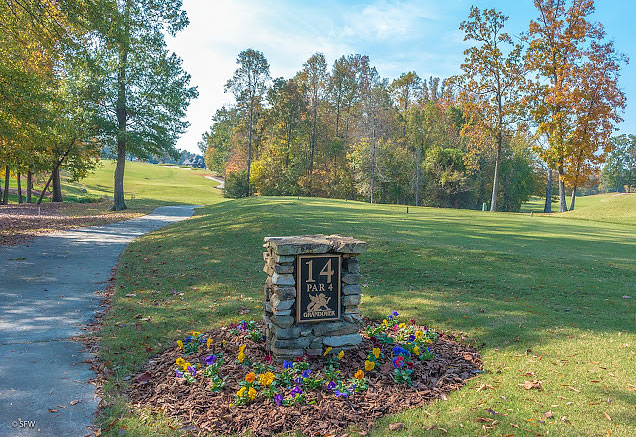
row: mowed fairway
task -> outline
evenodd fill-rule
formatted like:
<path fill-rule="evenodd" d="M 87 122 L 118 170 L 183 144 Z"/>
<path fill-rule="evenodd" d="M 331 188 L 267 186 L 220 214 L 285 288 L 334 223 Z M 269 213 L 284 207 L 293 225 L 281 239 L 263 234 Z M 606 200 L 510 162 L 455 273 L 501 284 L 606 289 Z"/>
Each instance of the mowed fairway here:
<path fill-rule="evenodd" d="M 373 430 L 376 435 L 586 435 L 636 435 L 636 227 L 625 223 L 634 223 L 636 196 L 619 196 L 626 202 L 613 205 L 614 222 L 600 222 L 593 206 L 585 216 L 583 205 L 592 201 L 600 205 L 603 197 L 580 200 L 581 211 L 550 216 L 410 207 L 408 216 L 405 207 L 309 198 L 254 198 L 221 202 L 199 210 L 195 218 L 144 237 L 131 244 L 122 258 L 112 310 L 104 322 L 101 356 L 116 371 L 105 391 L 110 395 L 151 356 L 174 344 L 174 340 L 190 329 L 204 330 L 244 318 L 260 319 L 262 308 L 262 244 L 264 236 L 339 232 L 369 241 L 369 251 L 360 257 L 363 280 L 363 314 L 378 319 L 396 308 L 406 320 L 413 317 L 437 329 L 460 333 L 482 351 L 485 371 L 447 399 L 385 419 Z M 129 412 L 124 397 L 110 397 L 100 420 L 105 427 L 121 417 L 109 430 L 115 436 L 123 425 L 131 432 L 141 434 L 170 433 L 165 420 L 142 411 Z M 541 389 L 523 389 L 524 381 L 540 381 Z M 402 432 L 388 431 L 389 423 L 405 422 Z M 237 313 L 249 308 L 248 316 Z"/>
<path fill-rule="evenodd" d="M 151 210 L 158 206 L 166 205 L 189 204 L 204 205 L 217 202 L 221 199 L 222 192 L 215 188 L 218 183 L 205 177 L 214 174 L 206 169 L 199 169 L 167 165 L 157 165 L 139 162 L 127 162 L 125 167 L 124 184 L 125 197 L 128 208 Z M 115 161 L 103 160 L 95 170 L 84 179 L 77 183 L 62 183 L 66 195 L 77 196 L 82 194 L 81 189 L 85 189 L 87 195 L 112 198 Z"/>

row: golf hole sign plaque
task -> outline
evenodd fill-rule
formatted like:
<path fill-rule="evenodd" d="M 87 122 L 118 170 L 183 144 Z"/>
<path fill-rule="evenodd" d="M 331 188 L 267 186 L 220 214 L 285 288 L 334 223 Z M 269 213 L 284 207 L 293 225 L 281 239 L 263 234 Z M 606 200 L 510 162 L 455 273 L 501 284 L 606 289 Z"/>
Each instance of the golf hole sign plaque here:
<path fill-rule="evenodd" d="M 298 323 L 339 320 L 341 303 L 341 273 L 342 255 L 311 255 L 298 255 L 296 263 L 297 277 L 297 296 L 296 300 L 297 314 L 296 318 Z"/>
<path fill-rule="evenodd" d="M 264 288 L 264 317 L 266 336 L 266 347 L 276 359 L 288 359 L 304 355 L 322 355 L 326 348 L 331 347 L 332 353 L 355 347 L 362 341 L 360 333 L 362 319 L 358 308 L 361 302 L 360 267 L 357 256 L 366 251 L 367 243 L 351 237 L 318 234 L 282 237 L 266 237 L 263 254 L 265 265 L 263 269 L 267 276 Z"/>

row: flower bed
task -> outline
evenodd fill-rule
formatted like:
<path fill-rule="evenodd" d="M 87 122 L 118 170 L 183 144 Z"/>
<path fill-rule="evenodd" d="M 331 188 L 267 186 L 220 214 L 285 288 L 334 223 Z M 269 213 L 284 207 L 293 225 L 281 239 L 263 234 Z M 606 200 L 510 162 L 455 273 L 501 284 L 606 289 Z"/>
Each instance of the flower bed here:
<path fill-rule="evenodd" d="M 221 328 L 209 333 L 192 332 L 171 349 L 149 361 L 143 373 L 135 378 L 129 394 L 133 404 L 163 411 L 169 416 L 179 418 L 194 430 L 216 434 L 251 433 L 265 436 L 294 429 L 308 435 L 336 433 L 348 428 L 365 431 L 380 417 L 424 404 L 462 386 L 465 380 L 481 371 L 481 357 L 474 349 L 458 342 L 451 335 L 434 333 L 414 321 L 400 322 L 396 311 L 380 323 L 364 321 L 363 341 L 359 347 L 350 350 L 326 349 L 321 357 L 299 357 L 292 362 L 275 363 L 265 351 L 261 323 L 246 322 Z"/>

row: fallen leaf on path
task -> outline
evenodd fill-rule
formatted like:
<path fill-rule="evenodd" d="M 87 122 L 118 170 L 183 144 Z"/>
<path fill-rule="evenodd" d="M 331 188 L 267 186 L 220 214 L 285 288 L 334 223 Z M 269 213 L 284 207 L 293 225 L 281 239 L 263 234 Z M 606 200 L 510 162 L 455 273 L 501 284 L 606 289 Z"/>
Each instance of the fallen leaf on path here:
<path fill-rule="evenodd" d="M 50 409 L 47 410 L 51 413 L 55 413 L 59 410 L 55 409 L 50 408 Z"/>
<path fill-rule="evenodd" d="M 72 400 L 68 403 L 72 406 L 77 404 L 83 401 L 80 400 L 82 399 L 74 399 L 76 400 Z"/>

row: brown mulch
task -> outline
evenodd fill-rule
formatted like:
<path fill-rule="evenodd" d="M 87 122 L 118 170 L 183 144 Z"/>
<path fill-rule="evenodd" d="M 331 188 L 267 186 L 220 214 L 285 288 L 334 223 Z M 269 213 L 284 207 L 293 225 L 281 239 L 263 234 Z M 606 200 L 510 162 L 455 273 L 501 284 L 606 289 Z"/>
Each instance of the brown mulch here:
<path fill-rule="evenodd" d="M 54 203 L 42 203 L 39 208 L 36 204 L 20 204 L 0 205 L 0 246 L 21 244 L 36 236 L 56 231 L 81 227 L 85 226 L 102 225 L 137 217 L 141 215 L 138 211 L 108 212 L 112 202 L 105 201 L 96 203 L 74 203 L 70 202 Z"/>
<path fill-rule="evenodd" d="M 374 371 L 364 373 L 369 380 L 369 389 L 347 398 L 337 397 L 327 388 L 306 392 L 308 404 L 300 406 L 277 406 L 268 399 L 258 397 L 254 403 L 242 406 L 229 406 L 234 400 L 234 393 L 240 388 L 238 384 L 251 369 L 241 367 L 236 361 L 238 345 L 247 344 L 246 357 L 253 362 L 264 362 L 264 343 L 255 343 L 241 335 L 232 334 L 227 327 L 208 333 L 214 340 L 214 353 L 223 352 L 225 359 L 220 375 L 227 378 L 225 387 L 220 394 L 207 390 L 208 378 L 197 374 L 197 381 L 190 385 L 175 377 L 175 360 L 181 355 L 175 347 L 150 360 L 141 373 L 134 378 L 128 393 L 134 407 L 149 407 L 154 411 L 163 411 L 167 416 L 179 419 L 188 426 L 183 429 L 198 434 L 244 434 L 269 435 L 294 430 L 306 435 L 319 435 L 334 434 L 350 429 L 366 432 L 381 417 L 425 404 L 463 386 L 466 380 L 476 375 L 482 368 L 481 356 L 475 349 L 459 342 L 452 334 L 441 333 L 438 342 L 431 346 L 436 356 L 430 361 L 415 360 L 411 387 L 394 382 L 391 360 L 393 345 L 380 345 L 385 359 Z M 340 366 L 341 377 L 350 378 L 359 369 L 364 369 L 364 362 L 375 344 L 363 333 L 363 341 L 358 349 L 346 351 Z M 313 375 L 322 368 L 323 357 L 309 359 Z M 198 361 L 195 354 L 183 357 L 194 364 Z M 277 374 L 282 372 L 282 364 L 275 364 Z M 204 368 L 203 359 L 209 351 L 199 357 Z"/>

